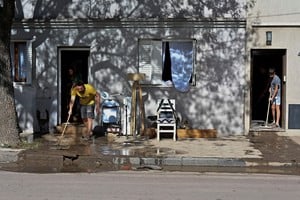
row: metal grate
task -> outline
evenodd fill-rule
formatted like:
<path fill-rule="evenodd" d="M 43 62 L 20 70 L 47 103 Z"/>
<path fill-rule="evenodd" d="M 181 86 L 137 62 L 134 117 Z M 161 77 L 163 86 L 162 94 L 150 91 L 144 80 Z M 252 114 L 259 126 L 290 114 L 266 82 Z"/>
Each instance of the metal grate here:
<path fill-rule="evenodd" d="M 300 129 L 300 104 L 289 104 L 289 108 L 287 109 L 289 109 L 288 114 L 289 117 L 288 126 L 289 129 Z"/>

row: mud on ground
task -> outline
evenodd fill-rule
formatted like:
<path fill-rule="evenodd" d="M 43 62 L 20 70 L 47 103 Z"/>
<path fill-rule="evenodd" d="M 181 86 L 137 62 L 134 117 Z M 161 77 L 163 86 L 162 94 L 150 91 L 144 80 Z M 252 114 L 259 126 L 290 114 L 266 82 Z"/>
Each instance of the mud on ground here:
<path fill-rule="evenodd" d="M 299 163 L 300 165 L 300 145 L 295 142 L 288 137 L 284 136 L 280 136 L 273 132 L 257 132 L 253 133 L 250 133 L 248 137 L 250 141 L 256 149 L 258 149 L 262 152 L 263 156 L 263 157 L 260 162 L 271 162 L 292 163 Z"/>
<path fill-rule="evenodd" d="M 113 154 L 103 154 L 98 147 L 103 147 L 113 145 L 104 137 L 100 137 L 91 142 L 76 141 L 74 145 L 58 145 L 53 142 L 40 138 L 35 140 L 39 143 L 38 147 L 32 149 L 28 149 L 20 154 L 18 163 L 0 163 L 0 170 L 4 170 L 20 172 L 47 173 L 74 172 L 86 172 L 90 173 L 117 170 L 132 170 L 131 166 L 117 166 L 113 164 Z M 280 136 L 273 132 L 257 132 L 249 134 L 248 137 L 253 146 L 263 154 L 262 158 L 258 159 L 245 159 L 246 161 L 259 163 L 261 165 L 257 167 L 192 167 L 170 166 L 164 166 L 161 170 L 176 171 L 214 172 L 261 173 L 292 174 L 300 175 L 300 146 L 288 137 Z M 291 163 L 292 165 L 276 167 L 267 165 L 267 163 Z M 145 155 L 145 151 L 140 151 L 141 154 Z"/>
<path fill-rule="evenodd" d="M 78 140 L 70 145 L 59 143 L 56 141 L 50 141 L 43 138 L 35 139 L 35 143 L 38 143 L 37 147 L 27 149 L 19 154 L 19 160 L 15 163 L 0 163 L 0 170 L 3 170 L 19 172 L 46 173 L 73 172 L 86 172 L 90 173 L 94 172 L 103 171 L 116 170 L 114 166 L 111 161 L 111 157 L 105 156 L 97 152 L 97 147 L 104 145 L 107 145 L 107 141 L 104 139 L 98 139 L 93 142 L 91 141 L 82 141 Z"/>

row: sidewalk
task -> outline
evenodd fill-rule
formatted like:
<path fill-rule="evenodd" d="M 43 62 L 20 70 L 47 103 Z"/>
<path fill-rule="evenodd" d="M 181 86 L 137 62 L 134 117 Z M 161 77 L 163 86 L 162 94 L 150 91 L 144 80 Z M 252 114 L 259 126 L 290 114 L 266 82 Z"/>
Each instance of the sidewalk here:
<path fill-rule="evenodd" d="M 44 141 L 43 145 L 37 149 L 24 151 L 20 150 L 0 149 L 0 169 L 2 163 L 18 162 L 25 166 L 19 166 L 20 169 L 29 169 L 32 167 L 37 167 L 40 163 L 45 168 L 50 167 L 58 172 L 65 170 L 65 157 L 70 158 L 75 172 L 77 167 L 81 169 L 88 166 L 90 171 L 97 171 L 99 168 L 99 162 L 103 167 L 107 161 L 109 168 L 120 169 L 124 166 L 130 166 L 132 170 L 142 166 L 151 166 L 151 168 L 160 169 L 169 166 L 176 166 L 180 167 L 184 166 L 203 167 L 240 167 L 244 168 L 251 167 L 300 167 L 300 134 L 288 135 L 283 133 L 267 132 L 260 132 L 246 136 L 232 136 L 215 138 L 181 139 L 175 142 L 170 138 L 163 138 L 159 141 L 152 139 L 137 138 L 121 136 L 114 138 L 114 142 L 109 143 L 106 137 L 98 137 L 93 141 L 83 144 L 80 143 L 69 146 L 67 148 L 55 149 L 50 141 Z"/>
<path fill-rule="evenodd" d="M 128 163 L 135 165 L 159 165 L 166 166 L 170 165 L 185 166 L 196 166 L 219 167 L 283 167 L 299 165 L 300 161 L 300 136 L 289 136 L 282 134 L 278 134 L 274 132 L 263 132 L 256 134 L 252 134 L 248 136 L 236 136 L 222 137 L 210 139 L 205 138 L 180 140 L 176 142 L 170 139 L 163 139 L 160 141 L 153 139 L 143 143 L 143 145 L 134 145 L 129 141 L 129 146 L 125 149 L 131 156 L 125 157 L 115 156 L 114 163 L 120 165 Z M 140 154 L 140 156 L 132 156 L 139 148 L 143 149 L 147 149 L 148 154 L 144 156 Z M 118 149 L 117 144 L 127 143 L 123 138 L 118 138 L 114 147 L 114 149 Z M 124 147 L 121 145 L 122 148 L 124 152 Z"/>
<path fill-rule="evenodd" d="M 134 165 L 167 165 L 190 166 L 246 166 L 244 158 L 259 159 L 262 157 L 262 153 L 257 149 L 254 148 L 248 139 L 244 136 L 233 136 L 229 137 L 226 137 L 210 139 L 203 138 L 195 139 L 187 139 L 175 141 L 165 138 L 159 141 L 155 139 L 137 142 L 132 139 L 127 140 L 123 137 L 117 139 L 111 149 L 120 149 L 120 155 L 114 157 L 114 163 L 121 165 L 127 163 Z M 136 153 L 143 151 L 145 153 Z M 125 158 L 123 154 L 127 154 Z"/>

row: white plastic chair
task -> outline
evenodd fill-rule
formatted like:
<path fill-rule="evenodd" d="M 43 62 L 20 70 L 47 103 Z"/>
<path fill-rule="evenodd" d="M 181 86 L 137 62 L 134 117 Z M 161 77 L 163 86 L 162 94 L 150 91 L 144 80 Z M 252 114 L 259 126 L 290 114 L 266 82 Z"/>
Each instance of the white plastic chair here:
<path fill-rule="evenodd" d="M 157 116 L 157 140 L 159 141 L 162 133 L 163 134 L 169 133 L 173 134 L 173 140 L 176 141 L 177 134 L 176 125 L 175 105 L 175 100 L 173 99 L 162 99 L 158 101 Z"/>

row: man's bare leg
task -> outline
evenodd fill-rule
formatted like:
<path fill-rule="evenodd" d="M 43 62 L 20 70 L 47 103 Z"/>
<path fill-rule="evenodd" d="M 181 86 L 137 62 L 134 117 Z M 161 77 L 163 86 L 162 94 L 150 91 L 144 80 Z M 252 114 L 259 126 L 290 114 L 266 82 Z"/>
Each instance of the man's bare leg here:
<path fill-rule="evenodd" d="M 87 131 L 88 129 L 87 134 L 88 137 L 92 136 L 92 132 L 93 120 L 92 118 L 87 118 Z"/>
<path fill-rule="evenodd" d="M 82 119 L 86 128 L 87 128 L 87 131 L 83 133 L 83 135 L 81 136 L 85 137 L 89 136 L 89 132 L 88 123 L 88 118 L 83 118 L 85 119 Z"/>
<path fill-rule="evenodd" d="M 272 104 L 271 108 L 272 112 L 272 119 L 273 119 L 272 123 L 275 123 L 276 117 L 275 119 L 276 115 L 275 117 L 276 112 L 274 111 L 276 111 L 276 107 L 275 104 Z"/>
<path fill-rule="evenodd" d="M 280 127 L 279 126 L 279 122 L 281 113 L 280 112 L 280 105 L 276 105 L 276 126 Z"/>

